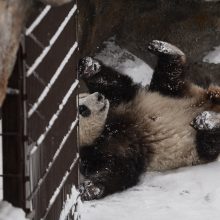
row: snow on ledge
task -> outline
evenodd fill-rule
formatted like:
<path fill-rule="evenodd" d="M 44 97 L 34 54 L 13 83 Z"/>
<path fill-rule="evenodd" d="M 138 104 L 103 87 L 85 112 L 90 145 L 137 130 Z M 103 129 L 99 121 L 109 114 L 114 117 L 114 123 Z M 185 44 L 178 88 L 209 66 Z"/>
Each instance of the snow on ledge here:
<path fill-rule="evenodd" d="M 127 50 L 122 48 L 119 46 L 115 44 L 115 40 L 114 37 L 113 37 L 108 40 L 104 42 L 105 47 L 100 53 L 96 54 L 95 58 L 101 61 L 106 65 L 109 66 L 123 74 L 127 75 L 131 77 L 135 83 L 139 83 L 143 86 L 149 85 L 152 77 L 153 71 L 151 67 L 146 63 L 142 60 Z"/>
<path fill-rule="evenodd" d="M 209 52 L 203 59 L 203 62 L 218 64 L 220 63 L 220 46 L 216 47 L 214 47 L 214 50 Z"/>
<path fill-rule="evenodd" d="M 0 204 L 0 220 L 28 220 L 25 217 L 25 212 L 21 209 L 13 207 L 11 204 L 5 201 L 1 201 Z"/>
<path fill-rule="evenodd" d="M 68 197 L 67 198 L 63 206 L 63 208 L 60 215 L 59 220 L 66 220 L 70 212 L 72 211 L 72 215 L 74 212 L 74 218 L 77 219 L 79 218 L 79 213 L 77 207 L 78 209 L 77 204 L 80 203 L 81 203 L 79 195 L 79 193 L 75 187 L 74 184 L 71 189 L 71 194 L 66 196 Z"/>

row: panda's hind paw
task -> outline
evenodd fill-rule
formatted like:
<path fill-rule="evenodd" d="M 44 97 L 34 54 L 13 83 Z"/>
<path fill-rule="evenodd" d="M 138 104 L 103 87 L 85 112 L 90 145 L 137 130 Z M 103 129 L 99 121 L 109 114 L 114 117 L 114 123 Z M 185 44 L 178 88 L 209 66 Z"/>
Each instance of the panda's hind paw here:
<path fill-rule="evenodd" d="M 220 130 L 220 114 L 212 111 L 205 111 L 201 113 L 192 121 L 191 125 L 197 130 L 206 131 L 213 131 Z"/>
<path fill-rule="evenodd" d="M 180 59 L 181 57 L 182 62 L 185 62 L 185 55 L 180 49 L 173 45 L 169 43 L 157 40 L 152 40 L 148 45 L 148 50 L 152 53 L 158 56 L 166 56 L 170 57 L 174 59 Z"/>
<path fill-rule="evenodd" d="M 89 180 L 85 180 L 84 183 L 81 184 L 79 189 L 80 191 L 82 201 L 86 201 L 90 200 L 99 199 L 103 197 L 104 193 L 104 186 L 103 186 L 100 184 L 95 184 L 91 181 Z"/>

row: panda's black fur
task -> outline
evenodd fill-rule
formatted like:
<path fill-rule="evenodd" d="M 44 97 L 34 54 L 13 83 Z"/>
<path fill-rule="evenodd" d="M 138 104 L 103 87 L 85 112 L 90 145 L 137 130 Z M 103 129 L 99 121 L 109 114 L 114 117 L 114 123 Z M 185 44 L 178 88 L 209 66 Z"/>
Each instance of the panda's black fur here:
<path fill-rule="evenodd" d="M 120 104 L 122 102 L 127 102 L 133 99 L 135 96 L 140 86 L 136 84 L 133 83 L 132 79 L 128 76 L 120 74 L 118 72 L 107 66 L 102 64 L 100 66 L 99 62 L 89 57 L 86 58 L 82 59 L 81 59 L 79 63 L 79 73 L 85 82 L 90 92 L 99 92 L 105 95 L 105 96 L 110 102 L 113 106 Z M 86 70 L 85 71 L 86 66 L 91 62 L 91 66 Z M 90 76 L 89 71 L 97 72 L 97 74 L 93 74 L 91 75 Z M 100 67 L 101 71 L 99 69 Z"/>
<path fill-rule="evenodd" d="M 220 112 L 220 107 L 215 103 L 219 101 L 219 88 L 215 87 L 205 90 L 192 84 L 185 79 L 185 55 L 176 47 L 167 43 L 158 41 L 153 41 L 149 46 L 149 50 L 158 56 L 158 65 L 154 73 L 149 92 L 146 89 L 134 84 L 130 78 L 117 72 L 95 60 L 91 58 L 87 58 L 80 61 L 79 66 L 79 71 L 81 76 L 87 85 L 91 93 L 98 92 L 104 95 L 110 102 L 110 107 L 103 131 L 91 144 L 80 146 L 81 167 L 81 171 L 85 178 L 83 196 L 84 199 L 96 199 L 134 185 L 138 182 L 139 176 L 148 169 L 161 171 L 189 165 L 199 164 L 215 160 L 218 156 L 220 151 L 220 145 L 219 128 L 204 129 L 199 123 L 206 124 L 206 118 L 201 118 L 201 120 L 194 121 L 194 125 L 198 130 L 193 129 L 190 125 L 191 121 L 204 111 L 211 111 Z M 170 109 L 170 105 L 175 107 Z M 198 129 L 199 126 L 203 128 Z"/>
<path fill-rule="evenodd" d="M 129 118 L 124 114 L 116 114 L 109 112 L 102 134 L 96 139 L 92 145 L 80 147 L 80 156 L 82 161 L 81 166 L 81 173 L 93 183 L 96 185 L 100 186 L 100 185 L 104 186 L 104 190 L 101 195 L 93 195 L 90 191 L 88 194 L 84 194 L 84 199 L 92 199 L 97 198 L 119 191 L 136 184 L 138 180 L 140 175 L 144 172 L 144 167 L 147 159 L 142 151 L 143 150 L 142 146 L 141 148 L 142 142 L 141 132 L 133 133 L 133 129 L 131 127 L 133 123 L 131 118 Z M 132 143 L 129 149 L 125 148 L 125 140 L 132 139 Z"/>

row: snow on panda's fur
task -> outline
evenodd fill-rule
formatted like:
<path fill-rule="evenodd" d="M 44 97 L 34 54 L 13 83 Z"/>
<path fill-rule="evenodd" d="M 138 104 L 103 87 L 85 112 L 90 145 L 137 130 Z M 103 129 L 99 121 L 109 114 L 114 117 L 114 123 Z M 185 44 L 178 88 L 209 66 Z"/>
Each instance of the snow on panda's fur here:
<path fill-rule="evenodd" d="M 211 88 L 207 91 L 192 84 L 186 81 L 184 71 L 185 55 L 177 48 L 172 45 L 163 42 L 155 41 L 150 44 L 150 50 L 158 55 L 159 59 L 149 91 L 134 84 L 129 77 L 118 73 L 90 58 L 83 59 L 79 66 L 81 75 L 87 84 L 90 91 L 95 93 L 80 98 L 80 103 L 85 106 L 80 110 L 81 119 L 80 120 L 81 132 L 85 127 L 82 126 L 84 122 L 91 120 L 97 119 L 99 126 L 96 135 L 91 135 L 91 139 L 85 143 L 81 142 L 80 148 L 81 164 L 81 172 L 87 179 L 84 183 L 83 199 L 96 199 L 131 186 L 136 184 L 141 173 L 151 170 L 158 171 L 162 171 L 190 165 L 194 165 L 204 163 L 216 159 L 219 154 L 220 150 L 218 138 L 219 130 L 217 125 L 213 128 L 207 127 L 207 117 L 204 117 L 204 111 L 213 111 L 220 112 L 220 108 L 218 104 L 218 97 L 219 88 Z M 96 106 L 101 106 L 109 101 L 111 103 L 111 107 L 105 105 L 104 109 L 105 113 L 101 121 L 99 115 L 101 112 L 97 112 L 96 117 L 92 116 L 93 110 Z M 210 112 L 212 118 L 219 118 L 220 115 Z M 81 134 L 81 139 L 88 140 L 88 135 Z M 94 126 L 88 127 L 87 130 L 91 128 L 92 132 L 96 131 Z M 197 131 L 190 125 L 193 120 Z M 106 98 L 102 97 L 97 91 L 105 95 Z"/>

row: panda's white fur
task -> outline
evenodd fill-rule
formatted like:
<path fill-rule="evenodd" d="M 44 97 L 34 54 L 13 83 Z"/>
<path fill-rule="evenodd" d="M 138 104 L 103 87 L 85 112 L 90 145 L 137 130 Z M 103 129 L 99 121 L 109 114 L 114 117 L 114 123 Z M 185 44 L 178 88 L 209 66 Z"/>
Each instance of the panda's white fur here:
<path fill-rule="evenodd" d="M 103 97 L 103 99 L 99 101 L 98 98 L 98 94 L 97 92 L 92 94 L 84 93 L 80 94 L 79 97 L 79 105 L 83 105 L 87 106 L 90 110 L 92 114 L 88 116 L 90 117 L 83 117 L 83 116 L 79 114 L 79 129 L 80 139 L 79 139 L 81 148 L 83 146 L 92 144 L 96 138 L 98 138 L 101 133 L 103 130 L 109 109 L 109 101 Z"/>
<path fill-rule="evenodd" d="M 118 106 L 115 110 L 134 118 L 136 127 L 137 130 L 142 130 L 144 139 L 146 146 L 150 148 L 151 155 L 150 156 L 150 162 L 147 162 L 146 166 L 146 170 L 155 171 L 163 171 L 185 166 L 199 164 L 203 162 L 199 159 L 196 147 L 196 131 L 190 124 L 195 117 L 201 112 L 204 106 L 198 107 L 198 103 L 202 102 L 202 97 L 182 99 L 175 99 L 163 96 L 156 92 L 148 93 L 141 89 L 133 101 L 129 103 Z M 149 154 L 148 149 L 145 154 Z M 132 128 L 135 133 L 135 128 Z"/>

